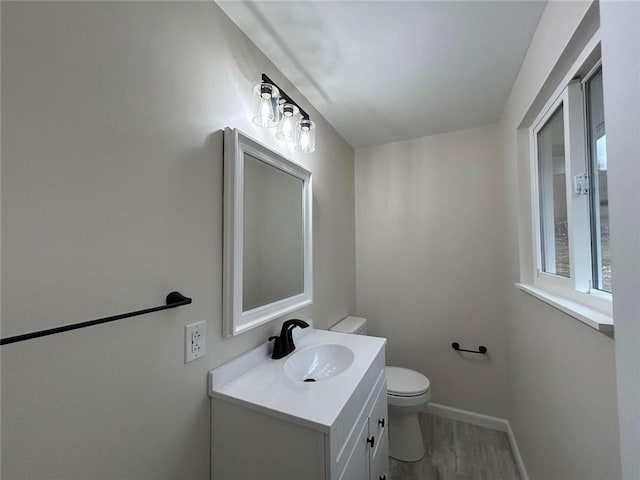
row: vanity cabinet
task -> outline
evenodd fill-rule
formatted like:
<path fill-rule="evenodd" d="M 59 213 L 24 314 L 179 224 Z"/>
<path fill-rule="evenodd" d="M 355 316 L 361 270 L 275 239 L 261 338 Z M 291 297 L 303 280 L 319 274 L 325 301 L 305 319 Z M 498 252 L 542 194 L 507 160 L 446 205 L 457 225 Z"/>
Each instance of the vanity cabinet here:
<path fill-rule="evenodd" d="M 353 448 L 348 452 L 345 466 L 338 475 L 328 478 L 349 479 L 386 480 L 388 469 L 387 401 L 386 396 L 386 382 L 383 381 L 373 396 L 372 405 L 368 405 L 362 410 L 367 411 L 354 426 L 354 440 Z M 337 467 L 336 472 L 340 470 L 340 466 Z"/>
<path fill-rule="evenodd" d="M 382 346 L 358 383 L 352 386 L 352 391 L 331 422 L 323 425 L 314 422 L 314 414 L 311 410 L 308 416 L 291 416 L 276 410 L 266 410 L 250 403 L 236 401 L 231 396 L 213 395 L 211 412 L 212 432 L 211 479 L 219 480 L 386 480 L 388 476 L 388 429 L 384 347 Z M 319 395 L 326 395 L 333 380 L 329 379 L 320 382 L 303 384 L 297 387 L 311 389 L 324 383 L 317 391 Z M 331 399 L 327 397 L 326 408 L 330 409 Z M 337 397 L 341 392 L 335 391 Z"/>

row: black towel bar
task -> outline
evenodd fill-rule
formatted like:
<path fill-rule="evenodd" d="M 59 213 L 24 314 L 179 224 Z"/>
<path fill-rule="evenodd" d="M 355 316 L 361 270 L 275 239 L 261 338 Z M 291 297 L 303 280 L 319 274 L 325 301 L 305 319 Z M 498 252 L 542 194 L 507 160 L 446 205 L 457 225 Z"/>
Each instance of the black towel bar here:
<path fill-rule="evenodd" d="M 180 293 L 175 291 L 168 294 L 166 298 L 166 305 L 140 310 L 123 314 L 58 327 L 10 337 L 0 339 L 0 345 L 4 345 L 24 341 L 31 339 L 55 334 L 100 324 L 149 313 L 190 304 L 192 303 L 192 299 L 184 296 Z"/>
<path fill-rule="evenodd" d="M 473 353 L 482 354 L 486 354 L 487 352 L 487 347 L 482 345 L 478 347 L 478 350 L 471 350 L 460 348 L 460 347 L 459 343 L 455 342 L 454 341 L 451 345 L 453 349 L 457 351 Z"/>

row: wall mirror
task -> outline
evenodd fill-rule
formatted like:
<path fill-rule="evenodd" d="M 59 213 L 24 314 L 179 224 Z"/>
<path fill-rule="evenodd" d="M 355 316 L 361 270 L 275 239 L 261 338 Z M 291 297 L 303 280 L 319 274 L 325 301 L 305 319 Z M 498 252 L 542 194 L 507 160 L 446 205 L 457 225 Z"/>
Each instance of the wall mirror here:
<path fill-rule="evenodd" d="M 224 173 L 223 332 L 225 336 L 237 335 L 311 304 L 312 300 L 312 178 L 310 171 L 235 129 L 226 127 L 224 137 Z"/>

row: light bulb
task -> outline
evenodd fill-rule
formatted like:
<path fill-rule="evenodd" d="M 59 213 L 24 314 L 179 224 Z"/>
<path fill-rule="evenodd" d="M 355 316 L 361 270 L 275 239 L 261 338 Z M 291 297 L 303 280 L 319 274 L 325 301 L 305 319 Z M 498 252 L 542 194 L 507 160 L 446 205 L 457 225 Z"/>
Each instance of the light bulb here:
<path fill-rule="evenodd" d="M 276 137 L 281 141 L 294 142 L 296 139 L 296 127 L 299 121 L 300 114 L 297 106 L 290 103 L 284 103 L 280 106 L 281 120 L 277 127 Z"/>
<path fill-rule="evenodd" d="M 315 151 L 315 123 L 308 119 L 302 119 L 298 124 L 297 133 L 297 137 L 296 150 L 302 152 L 306 153 L 310 153 Z"/>
<path fill-rule="evenodd" d="M 306 152 L 309 146 L 309 136 L 308 129 L 303 129 L 300 136 L 300 147 L 303 152 Z"/>
<path fill-rule="evenodd" d="M 268 127 L 271 122 L 273 122 L 273 112 L 271 107 L 270 96 L 266 99 L 263 95 L 261 102 L 260 110 L 261 124 L 262 127 Z"/>
<path fill-rule="evenodd" d="M 254 88 L 253 117 L 253 122 L 257 125 L 263 127 L 274 127 L 278 124 L 279 116 L 279 101 L 280 93 L 277 87 L 268 83 L 258 83 Z"/>

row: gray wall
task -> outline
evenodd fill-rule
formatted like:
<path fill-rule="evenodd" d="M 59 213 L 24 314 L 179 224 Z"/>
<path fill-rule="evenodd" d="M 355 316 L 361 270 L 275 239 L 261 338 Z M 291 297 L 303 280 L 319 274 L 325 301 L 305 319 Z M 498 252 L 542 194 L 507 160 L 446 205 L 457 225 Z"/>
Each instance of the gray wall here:
<path fill-rule="evenodd" d="M 615 293 L 613 309 L 616 326 L 616 363 L 623 479 L 640 479 L 640 375 L 638 371 L 640 360 L 640 217 L 640 190 L 637 186 L 640 182 L 640 52 L 640 2 L 603 2 L 601 6 L 604 62 L 603 79 L 609 165 L 609 188 L 610 196 L 613 286 Z"/>
<path fill-rule="evenodd" d="M 309 109 L 305 101 L 213 2 L 185 3 L 12 3 L 2 2 L 2 337 L 160 304 L 168 291 L 176 289 L 195 299 L 190 306 L 2 348 L 2 479 L 88 478 L 209 479 L 209 411 L 206 371 L 263 342 L 278 326 L 276 322 L 229 340 L 221 337 L 222 193 L 222 127 L 235 126 L 306 165 L 314 174 L 314 307 L 306 312 L 323 329 L 355 310 L 355 275 L 353 151 L 319 115 L 310 111 L 317 124 L 317 153 L 306 156 L 295 152 L 249 122 L 252 87 L 263 70 Z M 183 363 L 183 325 L 202 320 L 207 322 L 207 356 L 187 365 Z"/>
<path fill-rule="evenodd" d="M 503 291 L 503 300 L 506 304 L 509 336 L 510 408 L 508 416 L 531 480 L 569 479 L 596 480 L 620 478 L 619 444 L 616 399 L 614 340 L 579 322 L 556 309 L 514 288 L 513 283 L 522 280 L 531 281 L 532 271 L 529 159 L 526 144 L 526 129 L 518 131 L 523 118 L 550 75 L 590 7 L 590 2 L 550 2 L 546 8 L 503 112 L 499 125 L 505 175 L 507 215 L 506 252 L 508 278 Z M 572 55 L 571 48 L 582 48 L 572 43 L 567 53 Z"/>
<path fill-rule="evenodd" d="M 507 348 L 502 295 L 504 265 L 503 226 L 505 209 L 500 158 L 495 126 L 474 129 L 356 150 L 357 314 L 370 318 L 370 333 L 388 338 L 387 363 L 419 370 L 431 379 L 434 402 L 504 418 L 507 414 Z M 450 346 L 454 340 L 467 347 L 488 346 L 488 357 L 458 354 Z"/>

